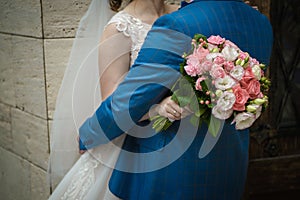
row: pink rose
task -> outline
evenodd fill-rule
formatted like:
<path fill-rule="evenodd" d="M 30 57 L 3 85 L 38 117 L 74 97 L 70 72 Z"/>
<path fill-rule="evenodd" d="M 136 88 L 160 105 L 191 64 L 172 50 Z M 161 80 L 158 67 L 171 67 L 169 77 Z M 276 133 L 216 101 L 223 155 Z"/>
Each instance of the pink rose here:
<path fill-rule="evenodd" d="M 212 44 L 219 45 L 225 42 L 225 38 L 223 38 L 218 35 L 216 36 L 210 36 L 207 40 L 208 42 Z"/>
<path fill-rule="evenodd" d="M 224 63 L 224 67 L 225 71 L 229 73 L 232 69 L 233 71 L 234 66 L 235 67 L 233 62 L 229 61 L 227 61 Z"/>
<path fill-rule="evenodd" d="M 195 86 L 196 90 L 202 91 L 202 89 L 201 82 L 206 79 L 205 77 L 201 77 L 197 79 Z"/>
<path fill-rule="evenodd" d="M 247 67 L 244 71 L 244 75 L 241 81 L 240 80 L 241 87 L 245 89 L 249 83 L 252 79 L 255 79 L 255 76 L 253 72 L 251 67 Z"/>
<path fill-rule="evenodd" d="M 246 67 L 244 75 L 240 82 L 241 88 L 245 89 L 248 93 L 249 94 L 251 99 L 254 99 L 259 97 L 261 92 L 260 89 L 260 84 L 258 80 L 256 79 L 251 67 Z"/>
<path fill-rule="evenodd" d="M 214 61 L 214 64 L 221 65 L 223 65 L 225 63 L 226 59 L 224 57 L 218 56 L 214 59 L 213 63 Z"/>
<path fill-rule="evenodd" d="M 214 66 L 210 72 L 210 74 L 213 78 L 214 79 L 220 78 L 224 78 L 226 74 L 224 70 L 221 66 L 215 66 L 215 68 Z"/>
<path fill-rule="evenodd" d="M 245 89 L 247 90 L 251 99 L 253 99 L 261 97 L 260 84 L 258 80 L 254 79 L 252 79 L 249 83 Z"/>
<path fill-rule="evenodd" d="M 246 90 L 241 88 L 240 85 L 237 85 L 233 87 L 233 92 L 236 98 L 236 100 L 233 106 L 233 109 L 237 111 L 244 111 L 245 109 L 245 105 L 248 99 L 249 99 L 249 95 L 247 91 Z"/>

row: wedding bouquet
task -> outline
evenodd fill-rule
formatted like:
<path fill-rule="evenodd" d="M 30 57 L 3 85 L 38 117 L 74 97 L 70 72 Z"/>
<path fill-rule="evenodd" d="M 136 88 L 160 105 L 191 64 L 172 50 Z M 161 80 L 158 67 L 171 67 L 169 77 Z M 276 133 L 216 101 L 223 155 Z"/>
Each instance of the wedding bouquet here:
<path fill-rule="evenodd" d="M 250 56 L 247 52 L 243 52 L 239 47 L 232 42 L 221 37 L 213 35 L 208 38 L 200 34 L 196 34 L 192 41 L 192 48 L 191 53 L 183 55 L 184 61 L 180 66 L 180 71 L 182 75 L 175 84 L 172 89 L 173 94 L 172 99 L 178 103 L 180 107 L 189 106 L 189 109 L 194 112 L 190 122 L 196 126 L 198 122 L 206 122 L 210 124 L 210 133 L 215 137 L 220 125 L 219 120 L 232 120 L 237 130 L 249 128 L 261 114 L 268 104 L 268 98 L 267 94 L 271 81 L 263 74 L 266 66 Z M 166 130 L 173 122 L 166 118 L 161 116 L 155 116 L 150 119 L 154 121 L 153 128 L 157 131 Z M 196 103 L 191 99 L 196 98 Z"/>

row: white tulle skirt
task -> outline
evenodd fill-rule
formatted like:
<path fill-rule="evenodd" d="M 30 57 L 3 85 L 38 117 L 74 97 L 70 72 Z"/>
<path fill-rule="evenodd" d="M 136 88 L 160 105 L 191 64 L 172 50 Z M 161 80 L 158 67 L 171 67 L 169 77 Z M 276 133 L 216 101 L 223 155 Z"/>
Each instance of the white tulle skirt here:
<path fill-rule="evenodd" d="M 50 195 L 49 200 L 121 200 L 111 193 L 108 187 L 108 183 L 110 179 L 114 166 L 118 158 L 120 152 L 120 148 L 116 148 L 116 146 L 121 147 L 124 141 L 125 134 L 113 140 L 113 142 L 108 144 L 102 145 L 90 151 L 84 153 L 78 160 L 75 164 L 65 176 L 55 189 L 51 196 Z"/>

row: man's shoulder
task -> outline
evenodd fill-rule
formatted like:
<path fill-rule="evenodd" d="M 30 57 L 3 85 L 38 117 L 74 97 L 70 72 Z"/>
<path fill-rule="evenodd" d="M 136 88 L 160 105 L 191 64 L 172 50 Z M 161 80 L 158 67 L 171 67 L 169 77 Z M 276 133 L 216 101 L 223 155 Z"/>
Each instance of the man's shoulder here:
<path fill-rule="evenodd" d="M 162 28 L 160 27 L 165 28 L 180 31 L 181 33 L 183 25 L 181 24 L 184 24 L 186 20 L 185 15 L 184 17 L 181 10 L 178 10 L 173 12 L 172 13 L 166 14 L 162 16 L 156 20 L 153 26 L 153 28 L 158 28 L 156 27 Z"/>

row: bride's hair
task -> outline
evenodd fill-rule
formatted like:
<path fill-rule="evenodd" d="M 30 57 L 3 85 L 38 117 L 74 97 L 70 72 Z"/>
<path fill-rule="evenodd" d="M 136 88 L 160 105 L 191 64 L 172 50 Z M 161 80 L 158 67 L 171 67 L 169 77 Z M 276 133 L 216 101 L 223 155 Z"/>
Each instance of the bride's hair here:
<path fill-rule="evenodd" d="M 119 11 L 120 7 L 121 9 L 122 4 L 124 1 L 125 0 L 109 0 L 109 5 L 110 3 L 111 10 L 116 11 L 116 12 Z M 128 3 L 132 2 L 134 0 L 128 0 L 130 1 L 126 1 Z"/>

